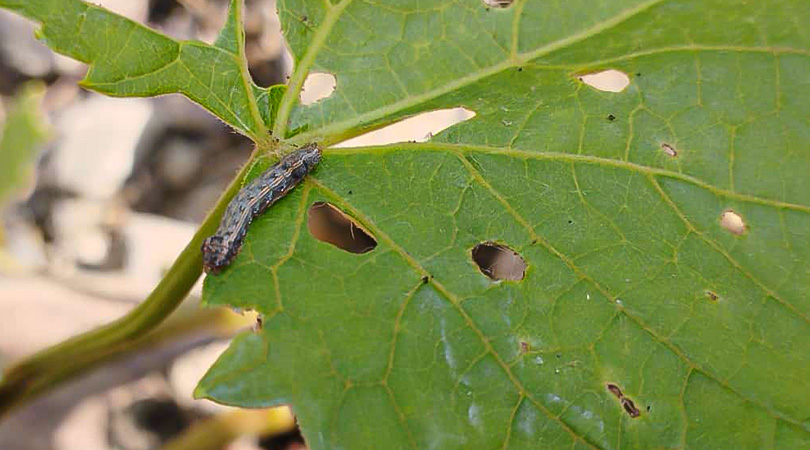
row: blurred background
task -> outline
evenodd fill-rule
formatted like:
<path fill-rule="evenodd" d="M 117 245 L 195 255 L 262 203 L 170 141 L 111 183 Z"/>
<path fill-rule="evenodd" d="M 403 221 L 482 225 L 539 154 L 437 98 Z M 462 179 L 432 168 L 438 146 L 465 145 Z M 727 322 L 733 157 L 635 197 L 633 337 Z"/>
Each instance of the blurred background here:
<path fill-rule="evenodd" d="M 5 138 L 0 154 L 0 368 L 69 337 L 119 318 L 149 294 L 252 151 L 252 142 L 232 130 L 198 106 L 179 95 L 142 99 L 113 99 L 78 88 L 87 66 L 56 54 L 34 38 L 36 25 L 0 8 L 0 127 Z M 301 449 L 304 443 L 288 410 L 245 413 L 191 397 L 196 383 L 225 347 L 233 334 L 254 324 L 255 316 L 229 311 L 200 310 L 197 306 L 201 283 L 157 335 L 133 351 L 23 406 L 0 420 L 0 450 L 145 450 L 161 448 L 199 423 L 214 431 L 223 426 L 221 446 L 210 437 L 204 439 L 211 448 L 246 449 Z M 226 17 L 227 0 L 93 0 L 98 4 L 175 38 L 213 42 Z M 282 38 L 274 0 L 245 1 L 246 52 L 253 80 L 262 87 L 286 82 L 293 62 Z M 365 145 L 426 139 L 438 131 L 473 115 L 462 108 L 427 113 L 342 144 Z M 310 74 L 300 99 L 305 104 L 327 97 L 336 87 L 334 75 Z M 194 445 L 176 448 L 204 448 Z"/>

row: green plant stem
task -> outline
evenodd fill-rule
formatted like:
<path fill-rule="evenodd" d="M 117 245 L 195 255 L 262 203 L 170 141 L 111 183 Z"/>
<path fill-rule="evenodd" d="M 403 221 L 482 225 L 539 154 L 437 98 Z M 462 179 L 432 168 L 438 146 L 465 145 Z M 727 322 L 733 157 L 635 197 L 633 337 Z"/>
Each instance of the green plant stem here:
<path fill-rule="evenodd" d="M 289 431 L 295 428 L 295 419 L 288 407 L 284 406 L 260 410 L 237 410 L 222 414 L 199 423 L 165 445 L 161 450 L 219 450 L 235 439 L 243 435 L 257 435 L 264 436 L 277 434 Z"/>
<path fill-rule="evenodd" d="M 12 409 L 70 379 L 93 368 L 117 354 L 121 353 L 123 349 L 155 328 L 180 305 L 202 273 L 201 243 L 208 236 L 214 233 L 228 203 L 241 187 L 241 181 L 259 153 L 255 150 L 250 160 L 244 166 L 203 222 L 191 240 L 156 287 L 144 301 L 123 317 L 109 324 L 76 336 L 39 352 L 10 367 L 0 381 L 0 418 Z"/>

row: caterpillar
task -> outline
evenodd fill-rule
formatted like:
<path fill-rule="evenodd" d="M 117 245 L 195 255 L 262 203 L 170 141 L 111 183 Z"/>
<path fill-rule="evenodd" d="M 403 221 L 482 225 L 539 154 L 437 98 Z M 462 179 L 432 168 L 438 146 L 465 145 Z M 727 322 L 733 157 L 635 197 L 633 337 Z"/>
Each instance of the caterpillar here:
<path fill-rule="evenodd" d="M 321 152 L 316 144 L 309 144 L 283 157 L 279 162 L 245 185 L 229 203 L 216 232 L 204 240 L 202 246 L 203 266 L 206 273 L 217 273 L 229 265 L 237 255 L 252 221 L 301 182 L 312 169 L 317 165 L 321 158 Z"/>

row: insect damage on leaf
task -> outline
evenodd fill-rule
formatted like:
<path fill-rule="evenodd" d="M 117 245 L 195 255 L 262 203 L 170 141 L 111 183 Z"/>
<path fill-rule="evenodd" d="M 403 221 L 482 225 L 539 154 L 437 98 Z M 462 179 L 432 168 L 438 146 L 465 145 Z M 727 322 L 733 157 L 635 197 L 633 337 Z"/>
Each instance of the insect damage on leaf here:
<path fill-rule="evenodd" d="M 622 92 L 630 83 L 629 77 L 623 72 L 614 69 L 610 69 L 594 73 L 585 74 L 578 77 L 580 81 L 600 91 L 617 93 L 618 92 Z"/>
<path fill-rule="evenodd" d="M 324 202 L 315 202 L 309 209 L 307 221 L 307 225 L 310 232 L 319 241 L 328 243 L 348 252 L 356 254 L 361 254 L 371 251 L 377 246 L 377 242 L 371 235 L 352 219 L 332 205 Z"/>
<path fill-rule="evenodd" d="M 741 215 L 732 210 L 727 210 L 722 213 L 720 223 L 721 227 L 735 235 L 741 235 L 745 233 L 747 229 L 747 227 Z"/>
<path fill-rule="evenodd" d="M 488 277 L 494 280 L 504 280 L 519 281 L 524 278 L 527 265 L 523 257 L 509 247 L 491 242 L 485 242 L 478 245 L 472 249 L 472 257 L 481 272 Z"/>
<path fill-rule="evenodd" d="M 641 414 L 639 410 L 631 399 L 625 396 L 621 389 L 614 383 L 607 383 L 606 387 L 612 394 L 618 398 L 622 407 L 628 415 L 632 418 L 638 418 Z"/>

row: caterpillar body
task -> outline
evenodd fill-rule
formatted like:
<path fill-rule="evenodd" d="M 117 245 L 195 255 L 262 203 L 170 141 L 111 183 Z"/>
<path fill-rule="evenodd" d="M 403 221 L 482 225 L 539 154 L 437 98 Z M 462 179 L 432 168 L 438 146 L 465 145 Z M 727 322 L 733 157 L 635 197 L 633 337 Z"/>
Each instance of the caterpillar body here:
<path fill-rule="evenodd" d="M 321 159 L 321 152 L 316 144 L 310 144 L 283 157 L 279 162 L 245 185 L 229 203 L 215 234 L 205 239 L 202 244 L 203 264 L 206 273 L 217 273 L 229 265 L 239 252 L 249 227 L 253 220 L 300 183 Z"/>

